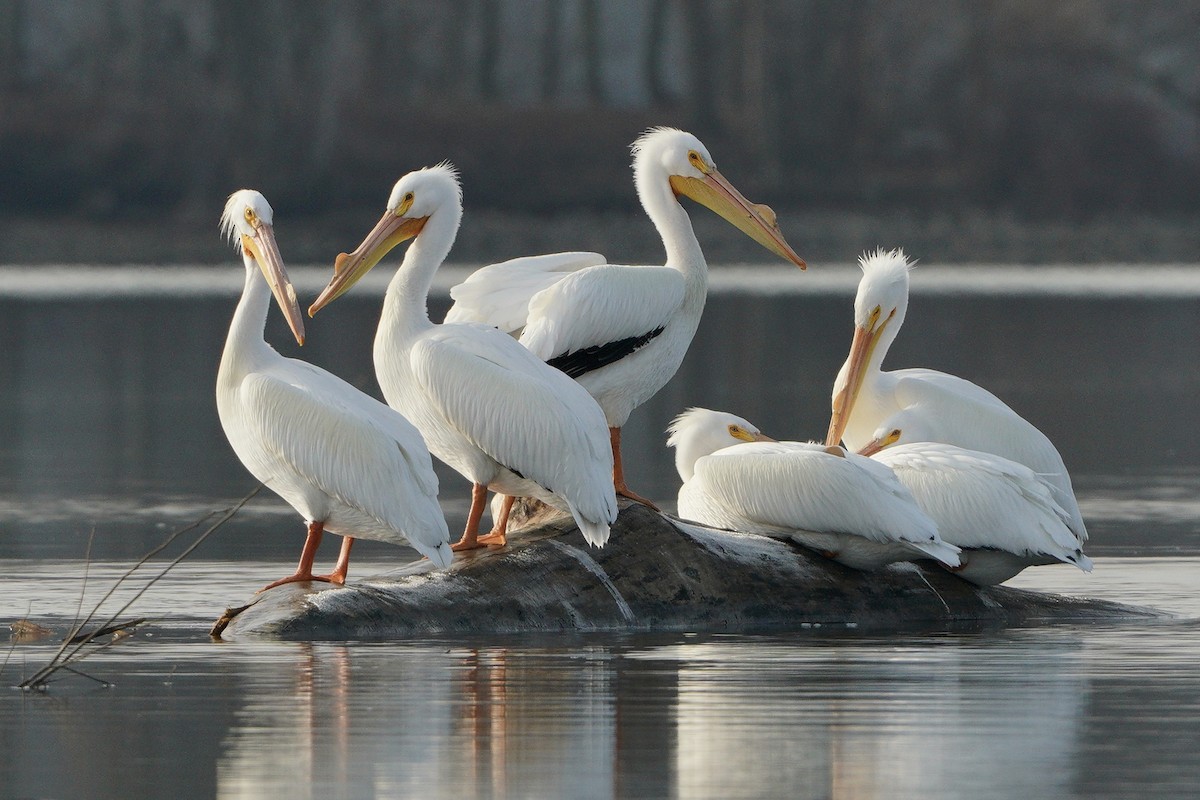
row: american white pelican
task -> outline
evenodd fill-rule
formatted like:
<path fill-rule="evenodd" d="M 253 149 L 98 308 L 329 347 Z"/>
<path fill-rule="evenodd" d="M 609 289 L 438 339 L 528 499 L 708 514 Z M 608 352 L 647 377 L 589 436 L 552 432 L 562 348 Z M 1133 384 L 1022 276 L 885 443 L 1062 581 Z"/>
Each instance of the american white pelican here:
<path fill-rule="evenodd" d="M 920 508 L 936 521 L 942 539 L 963 549 L 960 566 L 952 570 L 961 577 L 980 585 L 994 585 L 1012 577 L 1028 566 L 1069 562 L 1085 571 L 1092 571 L 1092 561 L 1082 553 L 1081 544 L 1070 527 L 1072 517 L 1055 501 L 1052 487 L 1024 465 L 996 455 L 935 442 L 919 442 L 883 448 L 872 457 L 890 468 L 911 492 Z M 878 437 L 885 445 L 900 438 L 900 430 L 880 431 Z"/>
<path fill-rule="evenodd" d="M 678 370 L 699 323 L 707 295 L 707 264 L 679 195 L 685 195 L 713 210 L 770 251 L 804 269 L 805 263 L 784 240 L 770 207 L 749 202 L 722 176 L 705 146 L 692 134 L 669 128 L 653 128 L 632 144 L 634 180 L 641 203 L 665 244 L 666 266 L 622 266 L 606 264 L 596 253 L 567 253 L 510 261 L 483 268 L 450 292 L 455 301 L 446 320 L 482 322 L 515 334 L 534 354 L 579 381 L 599 403 L 608 421 L 614 461 L 614 484 L 619 495 L 653 505 L 627 488 L 621 459 L 620 432 L 632 411 L 660 390 Z"/>
<path fill-rule="evenodd" d="M 390 405 L 403 413 L 421 431 L 432 453 L 473 482 L 473 501 L 465 532 L 455 549 L 466 549 L 484 543 L 504 545 L 508 510 L 514 496 L 531 496 L 572 514 L 588 543 L 602 547 L 619 510 L 611 481 L 612 460 L 603 413 L 584 389 L 496 328 L 474 323 L 433 325 L 426 311 L 427 294 L 434 275 L 453 244 L 462 216 L 461 191 L 453 167 L 442 165 L 409 173 L 395 184 L 382 219 L 352 254 L 339 254 L 330 283 L 310 308 L 310 316 L 347 290 L 397 244 L 414 239 L 387 291 L 373 351 L 377 378 Z M 508 496 L 491 534 L 481 538 L 477 535 L 488 489 Z"/>
<path fill-rule="evenodd" d="M 962 378 L 928 369 L 881 370 L 881 365 L 904 320 L 908 302 L 910 264 L 901 250 L 879 251 L 859 258 L 863 273 L 855 301 L 855 330 L 851 350 L 835 381 L 832 399 L 832 414 L 826 444 L 845 443 L 850 449 L 871 454 L 882 444 L 873 440 L 878 429 L 903 431 L 899 442 L 932 441 L 993 454 L 1024 464 L 1052 485 L 1057 503 L 1070 514 L 1070 528 L 1081 543 L 1088 537 L 1063 459 L 1049 439 L 990 392 Z"/>
<path fill-rule="evenodd" d="M 452 563 L 447 526 L 437 499 L 438 483 L 428 451 L 416 429 L 395 411 L 325 371 L 299 360 L 282 357 L 262 338 L 272 291 L 301 345 L 304 339 L 302 315 L 274 239 L 271 207 L 259 192 L 243 189 L 229 196 L 221 222 L 222 230 L 242 253 L 246 273 L 243 293 L 233 318 L 217 376 L 216 394 L 219 417 L 232 448 L 249 471 L 305 517 L 309 528 L 297 572 L 264 588 L 290 582 L 316 580 L 344 583 L 354 536 L 411 545 L 441 568 Z M 325 529 L 345 537 L 337 564 L 331 574 L 317 577 L 311 572 L 315 553 Z"/>
<path fill-rule="evenodd" d="M 676 418 L 670 426 L 668 444 L 676 448 L 676 466 L 683 483 L 678 496 L 678 515 L 710 526 L 746 532 L 782 535 L 855 569 L 871 570 L 893 562 L 930 557 L 950 567 L 959 565 L 958 548 L 941 540 L 935 523 L 917 505 L 889 468 L 868 458 L 845 452 L 841 447 L 799 442 L 776 442 L 761 434 L 750 422 L 728 413 L 694 407 Z"/>

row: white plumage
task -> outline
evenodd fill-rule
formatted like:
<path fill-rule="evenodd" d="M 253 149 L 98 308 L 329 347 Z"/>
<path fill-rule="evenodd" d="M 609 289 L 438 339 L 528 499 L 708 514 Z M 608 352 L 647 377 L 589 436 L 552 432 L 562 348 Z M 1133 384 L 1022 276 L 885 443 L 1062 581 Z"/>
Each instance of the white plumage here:
<path fill-rule="evenodd" d="M 519 336 L 531 352 L 579 381 L 598 402 L 610 425 L 618 494 L 644 501 L 625 486 L 620 455 L 620 430 L 633 410 L 650 398 L 670 380 L 683 360 L 698 325 L 707 295 L 707 264 L 679 196 L 683 194 L 707 206 L 768 249 L 804 269 L 804 264 L 785 241 L 770 208 L 747 201 L 718 171 L 706 147 L 691 133 L 658 127 L 641 136 L 632 146 L 635 183 L 640 201 L 663 241 L 667 257 L 665 266 L 624 266 L 605 264 L 602 256 L 592 253 L 566 253 L 510 261 L 483 268 L 450 292 L 455 301 L 446 320 L 483 322 Z"/>
<path fill-rule="evenodd" d="M 339 255 L 332 280 L 310 309 L 311 315 L 345 291 L 397 244 L 414 239 L 388 288 L 373 351 L 377 376 L 387 402 L 411 420 L 424 436 L 431 452 L 474 483 L 472 511 L 459 548 L 474 547 L 487 489 L 510 496 L 532 496 L 572 514 L 588 542 L 602 547 L 618 512 L 611 479 L 612 460 L 603 414 L 587 392 L 560 372 L 546 365 L 512 338 L 493 327 L 476 323 L 433 324 L 427 316 L 426 299 L 434 274 L 453 244 L 463 213 L 457 176 L 447 164 L 410 173 L 396 182 L 384 216 L 354 253 Z M 503 544 L 507 517 L 507 503 L 489 541 Z"/>
<path fill-rule="evenodd" d="M 438 485 L 429 454 L 417 430 L 399 414 L 331 374 L 302 361 L 282 357 L 262 339 L 272 289 L 298 340 L 303 342 L 302 316 L 273 238 L 271 208 L 260 193 L 244 189 L 230 196 L 221 225 L 242 251 L 246 274 L 245 287 L 233 319 L 218 372 L 216 394 L 219 416 L 229 442 L 247 469 L 298 511 L 309 522 L 309 537 L 296 574 L 275 583 L 317 579 L 344 582 L 352 538 L 365 538 L 412 546 L 440 567 L 449 566 L 452 557 L 446 523 L 437 500 Z M 311 569 L 314 553 L 325 529 L 346 537 L 338 566 L 330 576 L 313 576 Z"/>
<path fill-rule="evenodd" d="M 940 443 L 924 442 L 886 447 L 872 458 L 891 468 L 926 513 L 936 521 L 942 539 L 963 549 L 961 566 L 954 571 L 963 578 L 985 586 L 1009 579 L 1027 566 L 1069 562 L 1085 571 L 1092 570 L 1092 561 L 1082 553 L 1080 543 L 1070 528 L 1071 516 L 1055 501 L 1052 488 L 1026 466 L 993 454 L 974 451 Z"/>
<path fill-rule="evenodd" d="M 679 516 L 715 527 L 787 537 L 856 569 L 875 569 L 891 562 L 931 557 L 949 566 L 958 566 L 958 548 L 941 540 L 935 522 L 920 509 L 889 468 L 870 459 L 832 447 L 811 443 L 770 441 L 747 421 L 728 413 L 694 408 L 674 419 L 667 444 L 676 448 L 676 466 L 684 482 L 678 494 Z"/>
<path fill-rule="evenodd" d="M 863 273 L 855 301 L 855 333 L 850 353 L 834 384 L 830 428 L 825 442 L 831 444 L 843 442 L 852 450 L 871 453 L 882 444 L 874 438 L 879 430 L 900 432 L 890 442 L 931 441 L 998 455 L 1028 467 L 1052 485 L 1056 502 L 1069 514 L 1071 529 L 1080 543 L 1087 540 L 1087 532 L 1074 495 L 1071 480 L 1060 454 L 1047 437 L 990 392 L 962 378 L 929 369 L 880 370 L 882 363 L 904 320 L 908 303 L 910 265 L 902 251 L 878 251 L 860 258 Z"/>

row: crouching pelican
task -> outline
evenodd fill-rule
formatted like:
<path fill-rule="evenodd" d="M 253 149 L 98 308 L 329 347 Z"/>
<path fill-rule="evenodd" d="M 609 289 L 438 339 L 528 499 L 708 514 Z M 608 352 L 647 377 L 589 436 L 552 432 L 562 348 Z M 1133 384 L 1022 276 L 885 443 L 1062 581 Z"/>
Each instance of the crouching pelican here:
<path fill-rule="evenodd" d="M 1029 566 L 1068 563 L 1090 573 L 1092 564 L 1070 526 L 1073 518 L 1055 499 L 1053 487 L 1027 467 L 1003 457 L 936 442 L 920 442 L 888 446 L 901 438 L 902 432 L 896 428 L 878 431 L 876 438 L 884 446 L 872 458 L 892 469 L 901 483 L 911 492 L 918 506 L 936 522 L 941 539 L 962 548 L 960 567 L 951 569 L 961 577 L 979 585 L 993 585 L 1007 580 Z"/>
<path fill-rule="evenodd" d="M 272 209 L 260 192 L 244 189 L 229 196 L 221 222 L 222 230 L 241 252 L 245 267 L 245 286 L 232 321 L 217 375 L 216 396 L 220 421 L 233 450 L 249 471 L 300 513 L 308 523 L 307 537 L 296 573 L 267 585 L 264 590 L 289 582 L 316 580 L 344 584 L 354 537 L 409 544 L 439 567 L 448 567 L 452 559 L 447 525 L 437 500 L 438 483 L 429 454 L 417 430 L 398 413 L 327 372 L 302 361 L 280 356 L 262 337 L 272 294 L 284 313 L 298 342 L 304 343 L 302 315 L 274 238 Z M 333 572 L 319 577 L 311 572 L 315 553 L 325 530 L 344 536 L 341 551 Z"/>
<path fill-rule="evenodd" d="M 670 423 L 668 445 L 676 448 L 676 466 L 683 483 L 678 496 L 678 515 L 714 527 L 785 537 L 851 567 L 871 571 L 892 562 L 932 558 L 951 568 L 959 565 L 958 548 L 940 539 L 936 523 L 922 511 L 889 468 L 868 458 L 821 444 L 772 441 L 746 420 L 728 413 L 693 407 Z"/>
<path fill-rule="evenodd" d="M 516 334 L 535 355 L 579 381 L 603 408 L 609 429 L 614 466 L 613 483 L 619 495 L 654 506 L 627 487 L 621 457 L 621 430 L 632 411 L 658 392 L 675 375 L 697 330 L 707 295 L 707 264 L 680 196 L 686 196 L 708 207 L 770 251 L 804 270 L 805 262 L 787 245 L 770 207 L 751 203 L 722 176 L 707 148 L 692 134 L 670 128 L 653 128 L 632 144 L 634 178 L 639 199 L 662 239 L 667 255 L 665 266 L 627 266 L 607 264 L 602 256 L 592 253 L 566 253 L 514 260 L 483 268 L 451 291 L 455 303 L 445 319 L 453 322 L 476 321 Z"/>
<path fill-rule="evenodd" d="M 461 191 L 454 168 L 445 164 L 408 173 L 395 184 L 382 218 L 354 252 L 337 256 L 332 280 L 309 309 L 310 316 L 347 290 L 399 243 L 414 239 L 388 288 L 373 350 L 377 377 L 387 402 L 415 424 L 433 453 L 473 483 L 472 506 L 464 533 L 455 550 L 505 542 L 508 512 L 515 496 L 531 496 L 572 514 L 587 542 L 598 547 L 605 543 L 619 511 L 611 479 L 613 465 L 603 412 L 585 390 L 564 374 L 544 363 L 511 337 L 493 327 L 476 323 L 433 324 L 427 315 L 427 295 L 435 273 L 454 243 L 462 215 Z M 488 489 L 508 496 L 489 536 L 477 536 Z"/>

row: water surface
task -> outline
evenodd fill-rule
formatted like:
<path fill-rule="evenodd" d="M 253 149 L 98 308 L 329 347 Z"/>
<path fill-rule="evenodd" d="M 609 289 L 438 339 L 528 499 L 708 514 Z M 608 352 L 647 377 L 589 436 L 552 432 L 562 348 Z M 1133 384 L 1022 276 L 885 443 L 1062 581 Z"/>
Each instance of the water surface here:
<path fill-rule="evenodd" d="M 214 616 L 292 568 L 304 533 L 295 513 L 274 498 L 258 497 L 127 612 L 152 622 L 79 665 L 91 677 L 65 675 L 44 693 L 0 692 L 0 796 L 495 797 L 1099 798 L 1200 796 L 1200 671 L 1200 534 L 1194 418 L 1200 387 L 1200 281 L 1189 271 L 1127 268 L 1020 270 L 923 267 L 914 274 L 914 304 L 888 366 L 931 366 L 964 375 L 998 393 L 1055 439 L 1075 477 L 1097 567 L 1091 576 L 1066 567 L 1027 570 L 1012 585 L 1153 606 L 1175 615 L 1162 622 L 877 635 L 843 627 L 807 628 L 786 636 L 612 635 L 423 640 L 385 643 L 210 642 L 204 633 Z M 229 451 L 216 419 L 211 385 L 241 276 L 229 271 L 191 271 L 0 274 L 0 365 L 8 379 L 0 398 L 0 622 L 28 617 L 60 633 L 137 559 L 171 531 L 244 496 L 254 484 Z M 632 418 L 625 439 L 633 485 L 670 506 L 677 483 L 661 433 L 672 416 L 692 404 L 733 410 L 779 437 L 810 438 L 825 432 L 830 382 L 849 345 L 853 270 L 806 275 L 722 272 L 693 349 L 676 379 Z M 374 394 L 369 347 L 379 305 L 378 281 L 321 313 L 302 352 L 273 319 L 267 333 L 281 351 L 317 362 Z M 47 640 L 13 644 L 0 661 L 0 684 L 10 686 L 45 662 L 58 646 Z M 388 570 L 411 553 L 364 542 L 352 566 L 351 580 Z M 453 529 L 466 517 L 466 483 L 443 469 L 441 498 Z M 324 274 L 299 272 L 303 294 L 313 294 Z M 160 559 L 116 599 L 120 602 L 165 564 Z"/>

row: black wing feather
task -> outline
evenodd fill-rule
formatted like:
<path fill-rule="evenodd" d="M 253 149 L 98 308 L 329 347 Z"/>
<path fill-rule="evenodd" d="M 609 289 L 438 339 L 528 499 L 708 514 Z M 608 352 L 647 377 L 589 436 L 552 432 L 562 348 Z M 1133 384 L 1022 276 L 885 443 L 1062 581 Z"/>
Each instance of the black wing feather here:
<path fill-rule="evenodd" d="M 591 346 L 552 357 L 546 363 L 573 378 L 577 378 L 585 374 L 615 362 L 631 354 L 647 344 L 663 332 L 664 327 L 659 327 L 649 332 L 600 345 Z"/>

